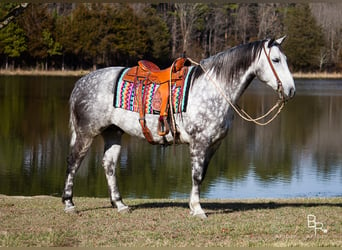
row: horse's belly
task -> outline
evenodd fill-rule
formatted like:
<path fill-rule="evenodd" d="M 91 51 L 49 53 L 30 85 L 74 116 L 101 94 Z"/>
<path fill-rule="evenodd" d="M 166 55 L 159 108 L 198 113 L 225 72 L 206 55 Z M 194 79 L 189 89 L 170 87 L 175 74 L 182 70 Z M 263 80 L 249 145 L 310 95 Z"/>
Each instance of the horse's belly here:
<path fill-rule="evenodd" d="M 125 110 L 124 109 L 116 108 L 113 115 L 112 123 L 122 129 L 126 133 L 132 136 L 135 136 L 140 138 L 145 139 L 144 134 L 143 136 L 142 128 L 139 121 L 139 113 Z M 173 143 L 173 138 L 171 131 L 164 137 L 158 135 L 158 131 L 157 130 L 159 115 L 145 114 L 146 125 L 150 130 L 153 137 L 153 141 L 158 144 Z M 180 139 L 177 143 L 188 143 L 189 141 L 188 136 L 183 128 L 183 125 L 180 119 L 176 117 L 177 128 L 180 134 Z"/>

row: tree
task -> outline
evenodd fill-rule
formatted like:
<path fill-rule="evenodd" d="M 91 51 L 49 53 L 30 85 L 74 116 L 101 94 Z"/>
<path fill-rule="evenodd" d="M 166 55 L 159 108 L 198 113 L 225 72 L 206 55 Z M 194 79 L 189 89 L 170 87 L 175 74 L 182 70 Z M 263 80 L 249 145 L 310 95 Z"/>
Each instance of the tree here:
<path fill-rule="evenodd" d="M 284 48 L 288 57 L 289 62 L 297 72 L 299 70 L 307 71 L 319 68 L 321 48 L 324 46 L 324 41 L 321 28 L 316 22 L 312 15 L 308 4 L 298 4 L 294 7 L 291 7 L 288 9 L 286 17 L 284 21 L 285 26 L 285 30 L 288 35 L 288 39 L 284 45 Z"/>
<path fill-rule="evenodd" d="M 260 3 L 258 6 L 258 12 L 259 26 L 258 37 L 262 39 L 265 38 L 275 37 L 281 35 L 283 31 L 280 7 L 280 3 L 271 3 L 273 4 L 265 3 Z"/>
<path fill-rule="evenodd" d="M 236 23 L 237 27 L 237 29 L 239 32 L 240 37 L 240 41 L 241 43 L 245 43 L 250 39 L 247 39 L 248 34 L 248 30 L 250 26 L 250 21 L 251 21 L 249 13 L 249 5 L 245 4 L 241 4 L 238 9 L 238 16 L 241 18 L 238 18 Z"/>
<path fill-rule="evenodd" d="M 12 68 L 14 68 L 14 60 L 15 58 L 19 58 L 22 53 L 23 52 L 27 50 L 26 40 L 24 35 L 24 31 L 15 23 L 11 22 L 4 28 L 0 30 L 0 53 L 5 55 L 6 59 L 6 64 L 5 68 L 8 69 L 8 58 L 12 58 Z"/>
<path fill-rule="evenodd" d="M 69 29 L 65 31 L 70 33 L 68 43 L 66 44 L 61 44 L 68 50 L 77 57 L 82 67 L 89 64 L 96 68 L 96 46 L 99 42 L 98 25 L 99 21 L 94 18 L 94 14 L 91 9 L 89 5 L 82 4 L 78 4 L 75 10 L 70 18 Z"/>
<path fill-rule="evenodd" d="M 142 59 L 146 53 L 149 45 L 147 31 L 150 27 L 144 25 L 142 18 L 136 15 L 133 9 L 126 4 L 121 4 L 117 10 L 113 19 L 113 24 L 109 33 L 113 35 L 112 46 L 115 53 L 114 55 L 116 62 L 127 65 L 136 64 L 137 60 Z"/>
<path fill-rule="evenodd" d="M 61 48 L 62 59 L 61 66 L 62 70 L 65 70 L 65 58 L 67 54 L 67 58 L 72 58 L 73 56 L 72 49 L 72 42 L 71 25 L 70 16 L 61 16 L 57 15 L 56 20 L 56 29 L 55 29 L 57 41 L 60 44 Z"/>
<path fill-rule="evenodd" d="M 200 11 L 196 23 L 194 23 L 194 36 L 191 40 L 196 41 L 196 46 L 192 46 L 192 54 L 196 55 L 195 58 L 196 60 L 200 60 L 201 58 L 210 56 L 214 54 L 217 49 L 219 39 L 218 38 L 219 34 L 223 34 L 225 25 L 224 18 L 224 10 L 218 8 L 217 4 L 204 4 L 200 7 Z"/>
<path fill-rule="evenodd" d="M 0 3 L 0 21 L 14 14 L 15 18 L 8 24 L 13 26 L 0 29 L 0 44 L 1 66 L 8 67 L 8 63 L 18 62 L 27 67 L 33 66 L 47 68 L 47 64 L 54 67 L 85 68 L 94 68 L 115 65 L 131 66 L 143 58 L 155 61 L 163 67 L 169 65 L 171 60 L 182 55 L 185 50 L 187 55 L 197 61 L 225 49 L 245 42 L 288 34 L 288 40 L 284 45 L 289 58 L 289 63 L 295 70 L 338 69 L 342 64 L 342 34 L 340 12 L 342 4 L 322 3 L 303 4 L 257 3 L 225 3 L 161 3 L 157 4 L 145 3 L 61 3 L 30 4 L 18 16 L 14 10 L 19 4 Z"/>
<path fill-rule="evenodd" d="M 23 31 L 17 23 L 15 19 L 29 4 L 23 4 L 17 5 L 13 3 L 0 3 L 0 19 L 3 21 L 0 21 L 0 53 L 5 59 L 5 68 L 8 69 L 9 63 L 9 59 L 12 60 L 12 68 L 16 67 L 15 66 L 15 59 L 20 57 L 23 52 L 26 51 L 27 47 L 26 42 L 25 35 Z"/>
<path fill-rule="evenodd" d="M 204 4 L 198 3 L 175 3 L 175 10 L 177 17 L 178 15 L 180 25 L 180 29 L 182 36 L 182 41 L 181 50 L 188 53 L 190 57 L 192 56 L 190 53 L 190 48 L 192 32 L 195 24 L 197 22 L 200 15 L 203 10 Z"/>
<path fill-rule="evenodd" d="M 327 42 L 325 49 L 322 50 L 321 62 L 324 64 L 330 64 L 330 66 L 337 65 L 341 63 L 342 59 L 339 55 L 342 51 L 342 38 L 341 40 L 342 32 L 342 19 L 341 17 L 342 3 L 338 2 L 332 3 L 311 3 L 310 6 L 312 13 L 316 20 L 322 27 L 323 32 Z"/>
<path fill-rule="evenodd" d="M 48 58 L 57 55 L 62 55 L 62 51 L 61 53 L 62 47 L 60 43 L 55 41 L 55 40 L 52 36 L 51 32 L 49 30 L 45 29 L 42 33 L 43 37 L 43 43 L 47 48 L 47 54 L 45 66 L 45 69 L 48 69 Z"/>
<path fill-rule="evenodd" d="M 170 53 L 170 38 L 169 29 L 166 23 L 157 12 L 157 9 L 148 6 L 144 8 L 142 21 L 144 27 L 148 27 L 146 30 L 146 34 L 148 38 L 148 48 L 146 49 L 145 58 L 152 60 L 157 60 L 160 64 L 164 65 L 168 64 L 171 58 Z"/>
<path fill-rule="evenodd" d="M 10 23 L 26 9 L 29 5 L 29 3 L 21 3 L 13 8 L 12 7 L 10 11 L 4 18 L 0 18 L 2 19 L 0 22 L 0 29 L 4 28 Z M 4 5 L 10 6 L 14 5 L 11 3 L 8 3 Z"/>
<path fill-rule="evenodd" d="M 35 61 L 37 69 L 41 63 L 41 68 L 44 68 L 44 64 L 43 61 L 45 61 L 49 54 L 48 53 L 49 48 L 44 40 L 44 31 L 50 31 L 54 29 L 54 21 L 52 16 L 48 13 L 47 6 L 43 4 L 31 4 L 28 8 L 18 19 L 18 23 L 23 29 L 27 38 L 27 50 L 29 54 L 29 57 Z"/>

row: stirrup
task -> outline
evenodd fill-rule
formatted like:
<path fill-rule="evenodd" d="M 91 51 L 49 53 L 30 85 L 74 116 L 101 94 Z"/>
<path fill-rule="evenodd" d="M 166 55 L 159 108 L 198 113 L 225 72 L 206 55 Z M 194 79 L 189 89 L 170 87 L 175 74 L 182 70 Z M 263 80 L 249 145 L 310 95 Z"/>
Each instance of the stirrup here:
<path fill-rule="evenodd" d="M 167 116 L 161 116 L 159 117 L 158 126 L 158 135 L 160 136 L 164 136 L 168 134 L 169 132 L 169 126 L 167 120 Z"/>

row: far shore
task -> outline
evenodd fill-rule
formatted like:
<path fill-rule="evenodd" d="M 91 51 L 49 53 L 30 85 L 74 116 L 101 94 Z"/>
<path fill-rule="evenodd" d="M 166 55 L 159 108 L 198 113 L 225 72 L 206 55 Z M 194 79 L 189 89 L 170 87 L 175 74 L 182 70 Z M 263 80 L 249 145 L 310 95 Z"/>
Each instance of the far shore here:
<path fill-rule="evenodd" d="M 30 70 L 19 69 L 13 70 L 8 70 L 0 69 L 0 75 L 29 75 L 36 76 L 34 75 L 40 76 L 38 75 L 45 76 L 82 76 L 92 71 L 93 70 L 34 70 L 36 69 Z M 311 72 L 309 73 L 297 72 L 292 74 L 294 78 L 320 79 L 342 79 L 342 72 Z"/>
<path fill-rule="evenodd" d="M 11 70 L 0 69 L 0 75 L 20 75 L 45 76 L 82 76 L 87 74 L 91 71 L 89 70 L 38 70 L 34 69 L 30 70 L 19 69 Z"/>
<path fill-rule="evenodd" d="M 313 72 L 309 73 L 297 72 L 292 74 L 294 78 L 300 78 L 317 79 L 342 79 L 342 72 Z"/>

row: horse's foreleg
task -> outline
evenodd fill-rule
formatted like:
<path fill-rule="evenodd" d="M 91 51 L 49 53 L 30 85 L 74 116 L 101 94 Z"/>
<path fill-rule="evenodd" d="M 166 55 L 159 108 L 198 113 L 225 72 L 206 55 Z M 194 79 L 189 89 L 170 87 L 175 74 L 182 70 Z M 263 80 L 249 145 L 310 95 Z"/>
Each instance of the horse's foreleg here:
<path fill-rule="evenodd" d="M 119 212 L 124 212 L 129 211 L 129 207 L 124 204 L 121 197 L 118 187 L 116 177 L 116 167 L 119 157 L 121 149 L 120 141 L 121 139 L 121 131 L 107 131 L 102 134 L 105 141 L 105 151 L 102 164 L 104 168 L 109 190 L 111 203 L 113 207 L 116 206 Z"/>
<path fill-rule="evenodd" d="M 204 143 L 190 144 L 190 152 L 192 171 L 192 187 L 190 195 L 190 200 L 189 205 L 191 210 L 191 214 L 198 217 L 203 218 L 207 218 L 205 213 L 200 204 L 200 186 L 203 181 L 211 158 L 214 153 L 218 147 L 220 143 L 218 143 L 209 146 Z"/>
<path fill-rule="evenodd" d="M 68 163 L 67 168 L 66 174 L 65 185 L 62 197 L 62 200 L 65 205 L 65 210 L 66 212 L 70 212 L 75 210 L 75 208 L 74 204 L 72 200 L 73 196 L 73 189 L 74 179 L 75 175 L 81 164 L 81 163 L 85 156 L 93 140 L 93 138 L 76 138 L 76 140 L 71 147 L 71 152 L 68 157 L 67 162 Z"/>
<path fill-rule="evenodd" d="M 192 215 L 197 216 L 201 218 L 205 218 L 207 217 L 200 204 L 200 186 L 204 177 L 204 173 L 205 171 L 203 165 L 200 164 L 196 162 L 192 164 L 192 187 L 190 195 L 190 200 L 189 204 L 191 212 Z"/>
<path fill-rule="evenodd" d="M 206 218 L 206 215 L 202 208 L 200 204 L 200 186 L 205 176 L 206 171 L 207 167 L 207 164 L 205 164 L 205 151 L 202 149 L 197 145 L 190 145 L 191 166 L 192 168 L 192 187 L 190 195 L 190 200 L 189 205 L 191 210 L 191 214 L 195 216 L 197 216 L 201 218 Z"/>

